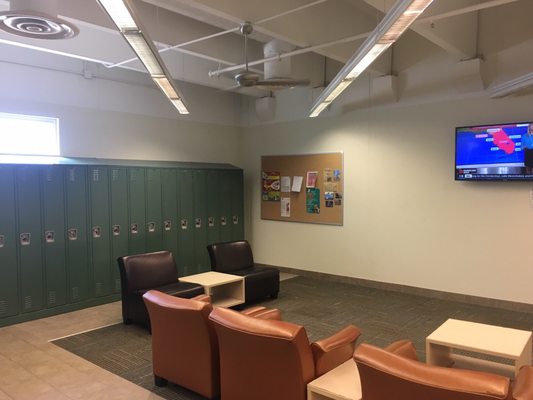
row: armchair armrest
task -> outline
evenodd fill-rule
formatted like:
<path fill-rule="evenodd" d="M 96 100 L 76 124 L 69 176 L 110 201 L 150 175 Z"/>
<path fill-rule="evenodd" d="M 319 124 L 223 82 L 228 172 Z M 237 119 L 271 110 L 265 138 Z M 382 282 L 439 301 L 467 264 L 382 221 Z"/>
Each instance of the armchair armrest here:
<path fill-rule="evenodd" d="M 521 367 L 521 368 L 514 382 L 513 387 L 513 400 L 533 400 L 533 367 L 528 365 Z"/>
<path fill-rule="evenodd" d="M 245 315 L 262 319 L 275 320 L 281 320 L 281 312 L 277 309 L 268 308 L 263 306 L 254 306 L 256 307 L 251 307 L 244 310 L 241 313 Z"/>
<path fill-rule="evenodd" d="M 361 333 L 359 329 L 353 325 L 349 325 L 340 331 L 334 334 L 329 337 L 312 343 L 311 347 L 315 363 L 315 372 L 317 377 L 322 375 L 346 361 L 352 358 L 356 342 Z"/>
<path fill-rule="evenodd" d="M 211 304 L 211 296 L 209 295 L 203 294 L 193 297 L 192 300 L 194 300 L 199 301 Z"/>
<path fill-rule="evenodd" d="M 414 360 L 419 361 L 413 344 L 410 340 L 405 339 L 399 340 L 392 343 L 385 348 L 385 350 L 402 357 Z"/>

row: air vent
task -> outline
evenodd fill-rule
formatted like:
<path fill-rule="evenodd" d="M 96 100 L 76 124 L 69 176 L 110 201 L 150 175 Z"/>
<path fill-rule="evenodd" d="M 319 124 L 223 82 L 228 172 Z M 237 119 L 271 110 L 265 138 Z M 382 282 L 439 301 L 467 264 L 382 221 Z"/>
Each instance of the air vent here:
<path fill-rule="evenodd" d="M 7 305 L 7 301 L 5 300 L 0 300 L 0 315 L 8 314 L 7 313 L 8 309 Z"/>
<path fill-rule="evenodd" d="M 49 15 L 32 11 L 9 11 L 0 13 L 0 29 L 15 35 L 40 39 L 64 39 L 71 38 L 77 35 L 79 31 L 75 26 L 68 22 L 59 18 Z"/>
<path fill-rule="evenodd" d="M 30 296 L 25 296 L 24 299 L 24 309 L 27 310 L 31 309 L 32 307 L 32 297 Z"/>
<path fill-rule="evenodd" d="M 55 305 L 57 302 L 57 296 L 56 291 L 49 291 L 49 305 Z"/>

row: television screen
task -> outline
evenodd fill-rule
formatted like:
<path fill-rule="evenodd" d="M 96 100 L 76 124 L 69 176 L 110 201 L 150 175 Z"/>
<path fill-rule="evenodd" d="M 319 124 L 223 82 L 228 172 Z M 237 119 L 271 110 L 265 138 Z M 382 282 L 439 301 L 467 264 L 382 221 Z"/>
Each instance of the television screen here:
<path fill-rule="evenodd" d="M 464 127 L 456 128 L 455 175 L 455 180 L 533 180 L 533 123 L 517 123 Z"/>

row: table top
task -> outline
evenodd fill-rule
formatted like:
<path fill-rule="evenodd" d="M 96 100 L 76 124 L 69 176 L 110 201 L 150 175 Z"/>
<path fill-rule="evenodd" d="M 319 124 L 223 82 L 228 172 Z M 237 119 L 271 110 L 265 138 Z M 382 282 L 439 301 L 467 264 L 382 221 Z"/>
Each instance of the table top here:
<path fill-rule="evenodd" d="M 308 386 L 314 393 L 318 393 L 328 397 L 328 398 L 338 400 L 360 400 L 362 397 L 360 379 L 357 367 L 355 361 L 352 359 L 349 360 L 309 383 Z"/>
<path fill-rule="evenodd" d="M 431 343 L 449 346 L 459 349 L 482 352 L 486 354 L 514 359 L 518 359 L 522 353 L 527 343 L 531 338 L 533 332 L 466 321 L 449 319 L 426 338 L 426 342 Z"/>
<path fill-rule="evenodd" d="M 181 277 L 180 276 L 180 281 L 195 283 L 199 284 L 205 287 L 209 287 L 218 286 L 223 284 L 241 281 L 245 278 L 240 276 L 217 272 L 215 271 L 211 271 L 203 273 Z"/>

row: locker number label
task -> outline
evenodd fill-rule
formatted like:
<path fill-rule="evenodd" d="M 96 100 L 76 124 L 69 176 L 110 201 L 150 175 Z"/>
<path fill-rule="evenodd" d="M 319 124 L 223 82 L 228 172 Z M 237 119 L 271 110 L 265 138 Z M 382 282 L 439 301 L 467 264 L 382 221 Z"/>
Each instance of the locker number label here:
<path fill-rule="evenodd" d="M 197 228 L 201 228 L 202 223 L 202 219 L 200 218 L 195 218 L 195 227 Z"/>
<path fill-rule="evenodd" d="M 148 225 L 148 232 L 151 233 L 155 232 L 156 228 L 156 226 L 155 222 L 149 222 Z"/>
<path fill-rule="evenodd" d="M 20 236 L 20 243 L 22 246 L 26 246 L 30 245 L 31 241 L 31 234 L 29 233 L 21 233 Z"/>
<path fill-rule="evenodd" d="M 74 228 L 70 228 L 72 229 L 68 229 L 67 234 L 68 232 L 68 238 L 70 241 L 74 241 L 77 240 L 78 236 L 78 230 Z"/>
<path fill-rule="evenodd" d="M 0 248 L 3 248 L 5 245 L 5 235 L 0 235 Z"/>
<path fill-rule="evenodd" d="M 133 223 L 132 225 L 131 223 L 131 234 L 138 234 L 138 225 L 137 223 Z"/>
<path fill-rule="evenodd" d="M 215 225 L 215 218 L 213 217 L 208 217 L 208 226 L 210 227 L 214 227 Z"/>
<path fill-rule="evenodd" d="M 112 228 L 112 232 L 113 236 L 119 236 L 120 234 L 120 225 L 113 225 Z"/>
<path fill-rule="evenodd" d="M 171 221 L 169 220 L 165 220 L 164 223 L 164 230 L 166 231 L 170 231 L 171 229 Z"/>
<path fill-rule="evenodd" d="M 45 237 L 46 243 L 54 243 L 55 241 L 55 232 L 53 231 L 45 231 Z"/>

